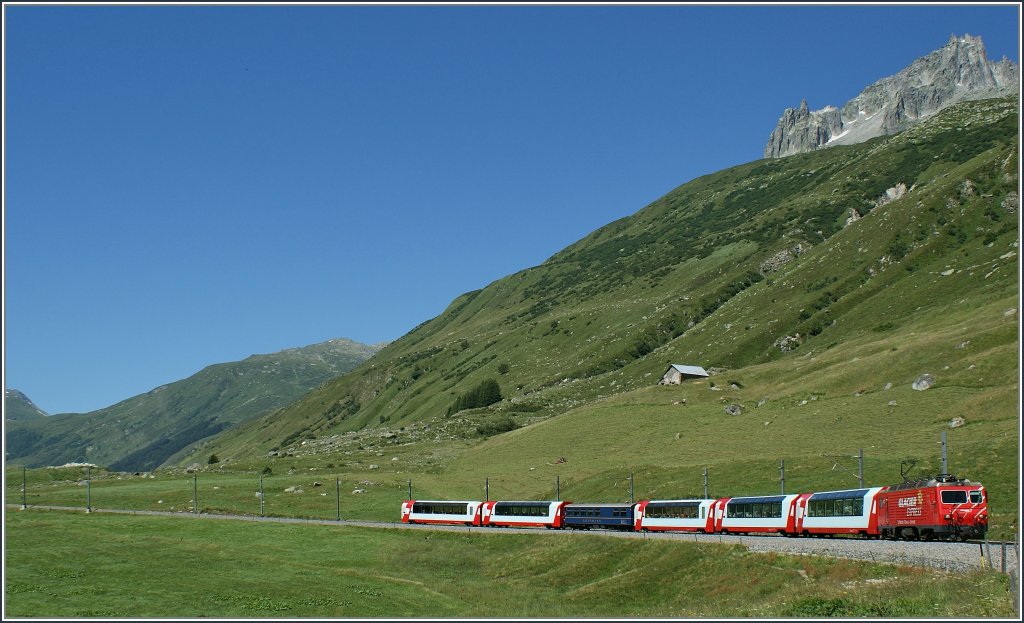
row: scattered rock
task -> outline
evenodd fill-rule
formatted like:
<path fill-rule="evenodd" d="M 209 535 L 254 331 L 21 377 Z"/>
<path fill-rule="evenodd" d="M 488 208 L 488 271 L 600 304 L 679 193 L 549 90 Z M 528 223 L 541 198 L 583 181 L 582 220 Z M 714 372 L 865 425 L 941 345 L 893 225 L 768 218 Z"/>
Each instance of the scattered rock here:
<path fill-rule="evenodd" d="M 907 187 L 905 183 L 901 182 L 886 190 L 884 194 L 875 201 L 876 207 L 880 207 L 887 204 L 900 199 L 907 194 Z"/>
<path fill-rule="evenodd" d="M 313 484 L 314 487 L 318 487 L 322 486 L 322 483 L 319 481 L 314 481 Z"/>
<path fill-rule="evenodd" d="M 291 493 L 300 494 L 304 492 L 302 488 L 299 486 L 289 486 L 291 487 L 287 487 L 284 491 L 286 493 Z"/>
<path fill-rule="evenodd" d="M 379 466 L 375 464 L 371 464 L 370 466 L 369 464 L 369 469 L 373 470 L 378 469 L 379 469 Z"/>
<path fill-rule="evenodd" d="M 950 276 L 956 271 L 953 269 L 947 269 L 949 270 L 942 271 L 939 275 L 946 276 Z"/>
<path fill-rule="evenodd" d="M 957 349 L 963 349 L 970 344 L 970 340 L 966 340 L 961 342 L 954 347 Z"/>
<path fill-rule="evenodd" d="M 357 488 L 352 491 L 352 493 L 353 495 L 358 494 L 363 494 L 366 492 L 365 489 Z"/>
<path fill-rule="evenodd" d="M 762 399 L 758 401 L 756 407 L 760 407 L 767 403 L 769 399 L 767 398 L 769 397 L 763 397 Z"/>
<path fill-rule="evenodd" d="M 1009 213 L 1015 213 L 1019 207 L 1019 197 L 1016 191 L 1010 191 L 1002 202 L 1001 206 Z"/>
<path fill-rule="evenodd" d="M 1015 308 L 1009 308 L 1009 309 L 1005 311 L 1003 315 L 1008 318 L 1013 316 L 1016 315 L 1017 311 Z"/>
<path fill-rule="evenodd" d="M 892 400 L 888 402 L 888 406 L 892 407 L 897 406 L 897 402 L 896 400 Z"/>
<path fill-rule="evenodd" d="M 736 416 L 741 415 L 742 411 L 740 404 L 734 404 L 727 405 L 724 410 L 727 414 Z"/>
<path fill-rule="evenodd" d="M 792 336 L 785 336 L 775 341 L 774 346 L 778 347 L 784 353 L 793 351 L 800 346 L 803 337 L 799 334 Z"/>
<path fill-rule="evenodd" d="M 914 390 L 923 391 L 932 387 L 936 380 L 929 374 L 925 373 L 920 376 L 913 382 L 912 387 Z"/>
<path fill-rule="evenodd" d="M 884 386 L 884 390 L 890 390 L 892 387 L 892 383 L 890 382 Z"/>
<path fill-rule="evenodd" d="M 962 417 L 957 417 L 952 419 L 949 423 L 949 428 L 957 428 L 963 426 L 965 423 L 965 419 Z"/>
<path fill-rule="evenodd" d="M 767 275 L 777 271 L 809 248 L 802 243 L 798 243 L 791 248 L 780 251 L 760 264 L 759 268 L 762 275 Z"/>

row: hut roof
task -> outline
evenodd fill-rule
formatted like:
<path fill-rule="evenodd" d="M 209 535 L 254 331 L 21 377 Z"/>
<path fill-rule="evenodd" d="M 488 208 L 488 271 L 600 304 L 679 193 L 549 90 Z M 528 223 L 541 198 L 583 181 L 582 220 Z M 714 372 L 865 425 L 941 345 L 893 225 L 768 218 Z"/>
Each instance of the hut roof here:
<path fill-rule="evenodd" d="M 683 375 L 707 377 L 709 376 L 705 369 L 699 366 L 695 366 L 676 364 L 672 364 L 671 367 L 675 369 Z"/>

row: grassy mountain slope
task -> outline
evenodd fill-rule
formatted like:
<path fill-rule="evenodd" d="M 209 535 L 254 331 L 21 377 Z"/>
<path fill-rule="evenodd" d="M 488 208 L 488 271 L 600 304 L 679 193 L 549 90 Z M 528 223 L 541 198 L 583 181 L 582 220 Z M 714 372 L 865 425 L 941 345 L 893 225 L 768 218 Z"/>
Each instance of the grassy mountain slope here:
<path fill-rule="evenodd" d="M 723 371 L 727 378 L 743 370 L 778 362 L 780 370 L 797 369 L 803 356 L 834 348 L 841 354 L 852 344 L 880 344 L 928 318 L 939 324 L 958 310 L 1013 308 L 1020 288 L 1017 279 L 1018 100 L 1011 98 L 961 104 L 900 135 L 777 160 L 756 161 L 693 180 L 634 214 L 600 229 L 543 263 L 459 297 L 441 314 L 385 348 L 356 371 L 327 384 L 288 407 L 216 438 L 209 447 L 238 457 L 297 447 L 302 441 L 370 427 L 402 428 L 429 421 L 452 428 L 452 437 L 473 433 L 474 424 L 508 414 L 521 425 L 631 390 L 654 385 L 669 363 L 696 364 Z M 506 399 L 492 407 L 445 416 L 458 397 L 490 377 L 497 380 Z M 1004 369 L 960 371 L 967 382 L 994 389 L 1016 378 L 1016 358 L 1000 355 L 994 360 Z M 1006 331 L 989 334 L 988 348 L 1017 350 L 1016 316 Z M 897 350 L 867 370 L 876 376 L 908 355 Z M 847 366 L 837 366 L 827 376 L 853 375 L 846 383 L 866 386 Z M 980 348 L 969 312 L 962 340 Z M 929 336 L 933 325 L 925 323 L 914 333 Z"/>
<path fill-rule="evenodd" d="M 322 383 L 355 367 L 372 355 L 378 348 L 346 340 L 334 340 L 302 348 L 295 348 L 268 355 L 254 355 L 242 361 L 213 365 L 186 379 L 160 387 L 107 408 L 85 414 L 62 414 L 39 420 L 7 423 L 7 460 L 22 462 L 30 466 L 54 465 L 86 461 L 124 471 L 148 470 L 157 467 L 194 442 L 288 404 Z"/>
<path fill-rule="evenodd" d="M 6 389 L 5 392 L 4 415 L 5 421 L 38 420 L 47 417 L 47 414 L 40 409 L 24 394 L 17 390 Z"/>

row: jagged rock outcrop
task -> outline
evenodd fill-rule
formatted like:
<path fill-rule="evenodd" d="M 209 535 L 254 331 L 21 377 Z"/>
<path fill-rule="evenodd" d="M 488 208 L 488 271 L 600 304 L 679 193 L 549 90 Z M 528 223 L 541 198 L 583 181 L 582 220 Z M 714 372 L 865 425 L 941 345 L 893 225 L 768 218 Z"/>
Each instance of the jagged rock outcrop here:
<path fill-rule="evenodd" d="M 988 61 L 981 38 L 966 34 L 962 37 L 952 36 L 946 46 L 914 61 L 910 66 L 869 86 L 840 109 L 830 106 L 810 112 L 805 99 L 798 108 L 786 109 L 770 137 L 764 152 L 765 158 L 777 158 L 835 145 L 859 143 L 874 137 L 898 132 L 950 105 L 963 101 L 1002 96 L 1018 92 L 1018 66 L 1004 57 L 1000 62 Z"/>

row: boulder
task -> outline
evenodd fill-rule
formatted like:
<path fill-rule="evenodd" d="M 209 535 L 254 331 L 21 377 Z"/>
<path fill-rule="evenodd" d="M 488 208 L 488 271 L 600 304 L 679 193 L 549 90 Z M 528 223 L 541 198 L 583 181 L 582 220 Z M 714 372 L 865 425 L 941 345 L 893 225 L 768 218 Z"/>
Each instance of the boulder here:
<path fill-rule="evenodd" d="M 914 390 L 923 391 L 930 388 L 934 385 L 935 381 L 934 377 L 931 375 L 926 373 L 921 375 L 913 382 L 912 387 Z"/>
<path fill-rule="evenodd" d="M 742 414 L 742 409 L 740 405 L 735 403 L 727 406 L 724 409 L 727 414 L 737 416 Z"/>

